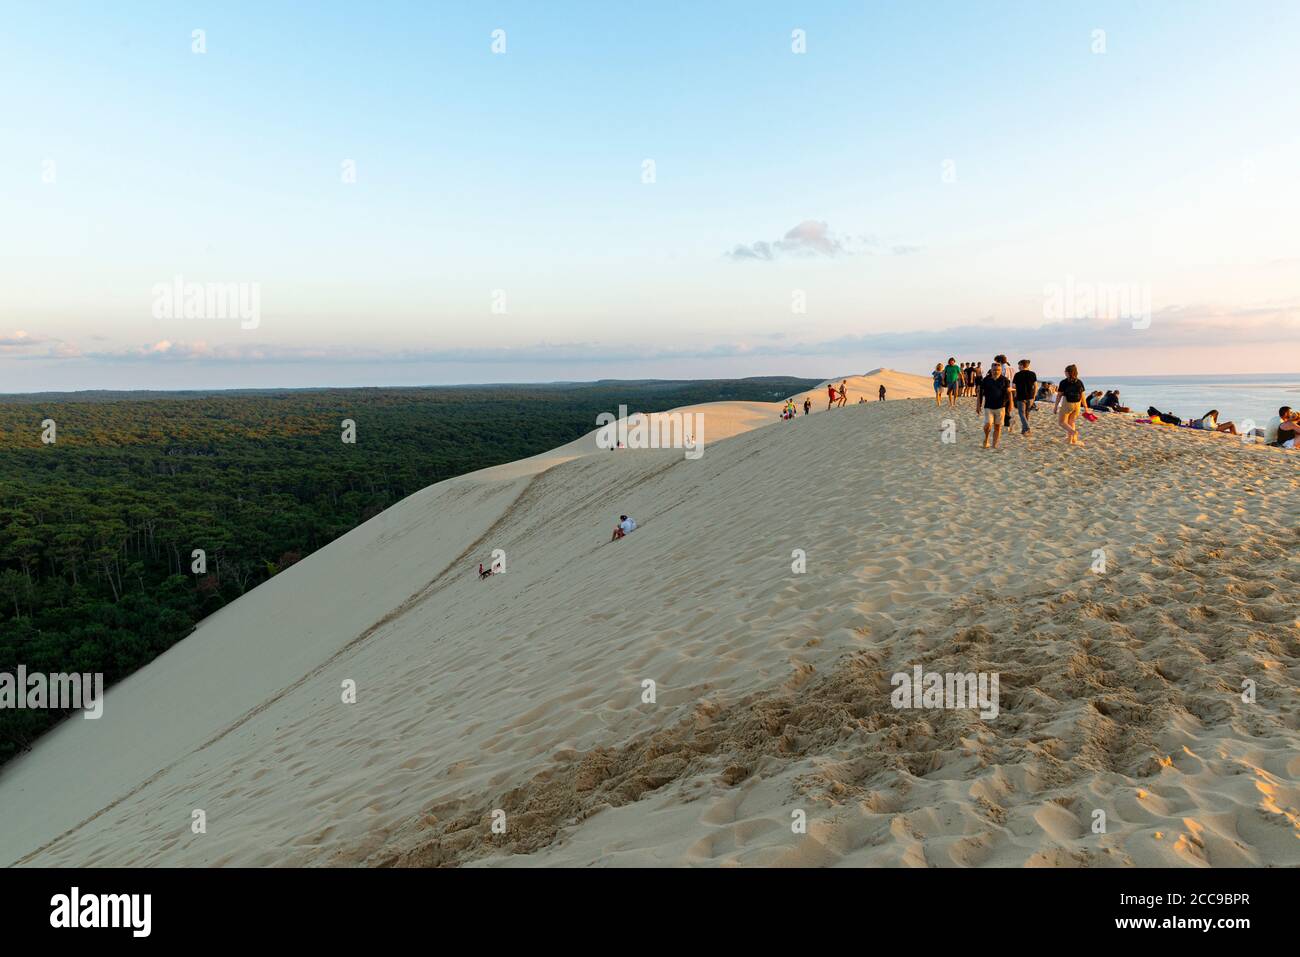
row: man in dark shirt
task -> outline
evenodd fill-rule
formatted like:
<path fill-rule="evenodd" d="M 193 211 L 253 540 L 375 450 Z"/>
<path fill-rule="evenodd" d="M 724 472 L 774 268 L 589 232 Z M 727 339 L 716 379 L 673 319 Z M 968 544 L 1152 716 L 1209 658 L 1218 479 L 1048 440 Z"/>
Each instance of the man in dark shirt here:
<path fill-rule="evenodd" d="M 995 361 L 991 366 L 989 373 L 980 384 L 980 395 L 982 400 L 984 413 L 984 439 L 983 448 L 990 449 L 990 431 L 992 434 L 992 448 L 996 449 L 1003 426 L 1003 422 L 1010 395 L 1010 380 L 1003 376 L 1001 364 Z"/>
<path fill-rule="evenodd" d="M 1037 386 L 1037 378 L 1035 373 L 1030 370 L 1030 360 L 1023 359 L 1018 362 L 1019 369 L 1013 378 L 1013 384 L 1015 392 L 1015 405 L 1020 421 L 1022 429 L 1022 436 L 1030 434 L 1029 414 L 1036 394 Z"/>

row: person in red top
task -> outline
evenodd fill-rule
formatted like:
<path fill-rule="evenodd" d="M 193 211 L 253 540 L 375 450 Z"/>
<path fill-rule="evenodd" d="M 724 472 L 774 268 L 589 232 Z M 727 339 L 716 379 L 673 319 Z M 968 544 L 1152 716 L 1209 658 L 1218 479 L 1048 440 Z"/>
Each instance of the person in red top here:
<path fill-rule="evenodd" d="M 828 410 L 834 405 L 837 399 L 837 394 L 836 387 L 832 384 L 827 384 L 829 401 L 828 404 Z"/>

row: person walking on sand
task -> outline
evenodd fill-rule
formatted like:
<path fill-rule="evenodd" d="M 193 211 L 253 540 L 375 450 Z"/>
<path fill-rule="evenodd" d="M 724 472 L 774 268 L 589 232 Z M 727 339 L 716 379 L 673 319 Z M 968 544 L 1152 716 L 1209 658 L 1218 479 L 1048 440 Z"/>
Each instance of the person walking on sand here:
<path fill-rule="evenodd" d="M 1084 444 L 1079 437 L 1077 422 L 1083 398 L 1087 390 L 1078 376 L 1077 365 L 1071 364 L 1064 369 L 1065 377 L 1058 385 L 1055 408 L 1059 424 L 1068 434 L 1068 444 L 1079 446 Z"/>
<path fill-rule="evenodd" d="M 837 396 L 836 388 L 832 383 L 828 383 L 828 411 L 832 408 L 836 402 Z"/>
<path fill-rule="evenodd" d="M 949 406 L 955 408 L 957 404 L 958 393 L 960 378 L 960 368 L 957 364 L 954 357 L 950 357 L 944 370 L 944 376 Z"/>
<path fill-rule="evenodd" d="M 806 397 L 803 404 L 803 410 L 805 415 L 810 414 L 811 407 L 812 403 L 810 398 Z"/>
<path fill-rule="evenodd" d="M 944 380 L 943 363 L 937 363 L 932 375 L 936 407 L 941 406 L 945 385 Z"/>
<path fill-rule="evenodd" d="M 1019 370 L 1013 378 L 1012 382 L 1015 393 L 1015 405 L 1020 421 L 1022 435 L 1029 435 L 1031 431 L 1029 419 L 1029 415 L 1033 407 L 1037 388 L 1037 378 L 1035 373 L 1030 370 L 1030 359 L 1021 359 L 1018 363 Z"/>
<path fill-rule="evenodd" d="M 1009 396 L 1007 404 L 1004 410 L 1004 428 L 1009 429 L 1011 424 L 1010 416 L 1015 397 L 1014 381 L 1011 377 L 1012 373 L 1011 366 L 1007 357 L 1005 354 L 999 354 L 994 357 L 994 362 L 1002 366 L 1004 376 L 1008 381 Z"/>
<path fill-rule="evenodd" d="M 845 379 L 839 387 L 837 405 L 839 407 L 844 407 L 847 403 L 847 392 L 846 390 L 847 382 Z"/>
<path fill-rule="evenodd" d="M 1006 406 L 1010 399 L 1010 380 L 1003 376 L 1001 363 L 995 362 L 991 365 L 988 376 L 981 382 L 981 392 L 984 410 L 984 439 L 983 448 L 990 449 L 990 433 L 992 433 L 992 448 L 996 449 L 1003 427 Z"/>

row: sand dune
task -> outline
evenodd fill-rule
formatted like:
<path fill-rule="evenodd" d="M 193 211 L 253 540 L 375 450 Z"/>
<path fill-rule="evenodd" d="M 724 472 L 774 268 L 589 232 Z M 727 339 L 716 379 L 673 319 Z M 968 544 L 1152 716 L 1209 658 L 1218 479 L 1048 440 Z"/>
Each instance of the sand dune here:
<path fill-rule="evenodd" d="M 1050 866 L 1300 864 L 1300 563 L 1288 507 L 1300 485 L 1292 455 L 1109 418 L 1085 426 L 1086 448 L 1068 450 L 1049 427 L 982 452 L 971 399 L 953 416 L 930 400 L 854 404 L 885 375 L 890 396 L 931 395 L 928 379 L 880 370 L 850 384 L 849 408 L 780 423 L 775 403 L 701 405 L 707 446 L 697 461 L 676 450 L 600 450 L 592 436 L 535 458 L 440 483 L 405 500 L 206 620 L 193 635 L 109 692 L 101 721 L 68 720 L 0 773 L 0 863 L 122 865 L 420 864 Z M 890 674 L 912 668 L 999 673 L 1001 713 L 988 721 L 969 710 L 900 710 L 890 706 Z M 497 548 L 506 553 L 507 573 L 480 583 L 473 570 Z M 606 541 L 619 511 L 642 522 L 625 542 Z M 956 422 L 957 443 L 940 442 L 943 419 Z M 207 834 L 191 833 L 193 810 L 207 813 Z M 356 704 L 340 700 L 344 681 L 357 683 Z M 807 833 L 791 832 L 794 811 L 806 813 Z M 495 810 L 505 811 L 506 833 L 492 833 Z"/>

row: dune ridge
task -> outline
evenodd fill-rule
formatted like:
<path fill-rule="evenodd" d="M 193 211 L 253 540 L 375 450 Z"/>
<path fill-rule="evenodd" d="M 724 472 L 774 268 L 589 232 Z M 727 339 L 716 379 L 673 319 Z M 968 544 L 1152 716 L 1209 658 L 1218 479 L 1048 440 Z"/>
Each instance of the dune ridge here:
<path fill-rule="evenodd" d="M 1296 530 L 1280 520 L 1298 484 L 1288 456 L 1112 418 L 1084 426 L 1088 446 L 1071 451 L 1040 421 L 1040 435 L 1008 438 L 999 452 L 982 452 L 971 402 L 953 415 L 930 400 L 858 404 L 783 424 L 777 403 L 710 403 L 697 462 L 677 451 L 597 449 L 592 436 L 521 463 L 471 474 L 422 490 L 203 622 L 197 633 L 109 692 L 101 722 L 67 721 L 0 773 L 0 863 L 298 865 L 333 864 L 1153 865 L 1300 864 Z M 917 663 L 936 670 L 997 670 L 1002 675 L 1002 713 L 982 722 L 972 711 L 898 711 L 889 705 L 889 675 Z M 508 572 L 481 583 L 472 571 L 495 547 L 506 551 Z M 890 396 L 932 394 L 926 377 L 887 381 Z M 623 510 L 642 525 L 626 542 L 608 543 L 614 518 Z M 944 446 L 940 423 L 954 418 L 959 442 Z M 490 831 L 491 811 L 506 811 L 507 833 Z M 201 808 L 208 833 L 190 833 L 190 813 Z M 342 704 L 344 679 L 357 682 L 357 704 Z M 791 832 L 791 811 L 803 810 L 807 834 Z M 658 699 L 642 702 L 642 681 L 655 680 Z M 1255 682 L 1257 699 L 1241 702 L 1241 680 Z M 1106 834 L 1093 834 L 1094 811 L 1106 812 Z M 1105 574 L 1091 572 L 1096 549 L 1109 560 Z"/>

